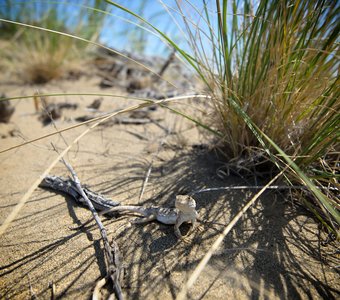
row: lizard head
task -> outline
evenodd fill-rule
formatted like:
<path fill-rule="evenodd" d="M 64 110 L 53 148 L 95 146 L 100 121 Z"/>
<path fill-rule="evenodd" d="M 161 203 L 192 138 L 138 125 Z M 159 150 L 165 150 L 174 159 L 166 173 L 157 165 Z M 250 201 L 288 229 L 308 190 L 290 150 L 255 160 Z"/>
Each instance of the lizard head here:
<path fill-rule="evenodd" d="M 175 206 L 179 211 L 186 212 L 191 212 L 195 211 L 196 205 L 196 203 L 194 199 L 188 195 L 177 195 L 176 197 Z"/>

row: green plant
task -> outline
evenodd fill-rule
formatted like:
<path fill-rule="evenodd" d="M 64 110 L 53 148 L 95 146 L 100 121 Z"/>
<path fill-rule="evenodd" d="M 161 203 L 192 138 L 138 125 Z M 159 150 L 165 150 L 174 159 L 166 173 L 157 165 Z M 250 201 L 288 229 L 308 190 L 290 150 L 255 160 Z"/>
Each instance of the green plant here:
<path fill-rule="evenodd" d="M 149 26 L 170 45 L 175 48 L 185 61 L 190 64 L 205 84 L 212 100 L 209 104 L 214 108 L 210 121 L 203 120 L 198 123 L 205 127 L 209 126 L 212 132 L 217 131 L 218 144 L 223 154 L 229 159 L 242 158 L 249 165 L 258 163 L 254 157 L 260 153 L 264 160 L 269 160 L 280 168 L 286 165 L 291 166 L 286 175 L 290 181 L 300 181 L 310 189 L 314 195 L 314 200 L 303 199 L 306 206 L 313 210 L 324 224 L 331 224 L 335 230 L 340 222 L 339 203 L 334 193 L 329 190 L 326 197 L 323 191 L 324 187 L 332 187 L 334 191 L 338 191 L 337 159 L 339 155 L 337 144 L 339 137 L 339 91 L 338 86 L 339 46 L 337 42 L 340 26 L 336 19 L 340 9 L 337 1 L 275 1 L 263 0 L 254 8 L 251 1 L 216 1 L 212 8 L 204 0 L 201 8 L 189 2 L 177 1 L 177 13 L 182 16 L 187 35 L 186 39 L 191 50 L 184 46 L 177 44 L 168 36 L 141 16 L 115 2 L 106 0 L 107 2 L 128 13 Z M 185 5 L 199 17 L 193 20 L 183 12 Z M 325 172 L 325 160 L 329 169 Z"/>
<path fill-rule="evenodd" d="M 205 98 L 206 104 L 212 107 L 210 119 L 197 120 L 196 116 L 191 116 L 167 106 L 168 101 L 157 101 L 153 102 L 187 118 L 213 134 L 221 151 L 226 158 L 245 162 L 251 170 L 259 162 L 256 157 L 260 157 L 260 163 L 267 161 L 281 170 L 241 210 L 221 234 L 200 264 L 192 279 L 188 282 L 187 287 L 191 286 L 211 256 L 240 217 L 273 182 L 284 173 L 288 182 L 300 182 L 307 188 L 297 196 L 307 208 L 311 210 L 329 231 L 337 232 L 340 223 L 338 194 L 339 164 L 339 93 L 338 84 L 339 50 L 337 40 L 339 28 L 336 18 L 339 11 L 339 5 L 333 1 L 276 1 L 262 0 L 254 8 L 250 1 L 238 2 L 216 1 L 211 9 L 204 0 L 202 7 L 196 7 L 189 2 L 178 1 L 177 12 L 183 19 L 187 34 L 186 40 L 191 48 L 179 44 L 141 16 L 114 2 L 107 1 L 136 18 L 139 24 L 145 24 L 175 49 L 180 56 L 193 68 L 203 81 L 210 96 Z M 81 138 L 102 121 L 108 119 L 117 114 L 148 106 L 151 102 L 146 101 L 142 104 L 98 117 L 93 125 L 76 138 L 52 163 L 45 171 L 42 176 L 46 175 L 53 167 Z M 0 230 L 1 235 L 41 181 L 40 177 L 32 186 L 12 212 Z M 185 2 L 198 18 L 199 22 L 186 16 L 182 7 Z M 72 126 L 56 132 L 59 133 L 76 127 Z"/>
<path fill-rule="evenodd" d="M 14 72 L 18 70 L 17 65 L 21 65 L 19 75 L 24 81 L 31 83 L 45 83 L 52 79 L 58 78 L 65 74 L 68 70 L 67 65 L 71 62 L 76 60 L 84 51 L 88 44 L 73 39 L 59 34 L 49 34 L 46 32 L 23 27 L 18 24 L 7 22 L 1 22 L 1 33 L 0 37 L 4 41 L 8 40 L 12 43 L 1 43 L 6 45 L 0 50 L 4 59 L 2 64 L 6 63 L 6 67 Z M 16 2 L 6 1 L 5 5 L 0 8 L 0 17 L 3 19 L 35 26 L 41 28 L 52 29 L 56 31 L 68 33 L 79 36 L 88 40 L 97 40 L 105 16 L 97 11 L 104 11 L 107 5 L 101 1 L 95 0 L 92 4 L 93 8 L 91 10 L 84 6 L 80 6 L 73 18 L 69 18 L 70 14 L 64 14 L 64 10 L 69 9 L 69 4 L 58 2 L 45 3 L 35 2 Z"/>

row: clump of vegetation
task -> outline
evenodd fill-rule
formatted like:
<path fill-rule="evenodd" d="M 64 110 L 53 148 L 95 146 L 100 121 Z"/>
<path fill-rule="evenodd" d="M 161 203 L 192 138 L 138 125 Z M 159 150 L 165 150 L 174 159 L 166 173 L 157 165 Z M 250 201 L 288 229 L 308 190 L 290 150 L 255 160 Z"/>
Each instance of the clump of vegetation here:
<path fill-rule="evenodd" d="M 175 50 L 178 55 L 191 66 L 203 83 L 209 96 L 205 98 L 208 114 L 206 118 L 199 120 L 196 113 L 191 116 L 167 106 L 170 101 L 156 102 L 161 106 L 185 117 L 212 133 L 217 146 L 226 159 L 225 167 L 248 171 L 252 174 L 266 173 L 272 176 L 267 184 L 251 199 L 225 228 L 194 272 L 183 291 L 191 286 L 217 247 L 246 210 L 251 206 L 267 187 L 283 174 L 286 183 L 300 186 L 293 191 L 295 198 L 312 211 L 328 231 L 339 240 L 340 215 L 339 210 L 339 141 L 340 105 L 339 100 L 339 45 L 337 39 L 340 28 L 337 18 L 340 8 L 340 4 L 335 1 L 319 0 L 314 1 L 262 0 L 253 5 L 253 1 L 207 1 L 203 0 L 201 4 L 175 0 L 177 7 L 171 9 L 161 1 L 174 23 L 178 26 L 186 45 L 180 44 L 142 16 L 112 1 L 106 1 L 137 19 L 136 26 L 146 25 L 144 29 L 152 31 Z M 38 57 L 30 60 L 27 52 L 22 55 L 14 51 L 11 55 L 27 74 L 30 82 L 42 83 L 60 76 L 64 70 L 62 65 L 71 54 L 82 47 L 61 33 L 66 31 L 56 11 L 49 9 L 46 20 L 58 20 L 52 27 L 42 25 L 44 18 L 36 20 L 38 28 L 50 28 L 60 33 L 50 31 L 47 38 L 43 30 L 28 36 L 28 30 L 7 27 L 8 32 L 14 32 L 14 38 L 22 43 L 22 51 L 26 48 Z M 86 134 L 102 122 L 118 114 L 145 107 L 156 103 L 144 99 L 144 103 L 107 114 L 94 119 L 95 123 L 74 140 L 45 171 L 44 175 Z M 38 184 L 38 179 L 6 220 L 4 231 Z M 145 51 L 145 35 L 133 39 L 138 51 Z M 7 24 L 30 27 L 28 21 L 12 22 Z M 75 36 L 82 36 L 78 31 L 71 31 Z M 85 39 L 90 40 L 92 36 L 99 36 L 93 33 Z M 181 291 L 178 299 L 184 295 Z"/>
<path fill-rule="evenodd" d="M 88 44 L 71 38 L 64 35 L 62 33 L 74 35 L 82 38 L 86 40 L 97 40 L 104 18 L 104 15 L 98 13 L 97 9 L 105 10 L 106 4 L 101 1 L 96 0 L 93 4 L 93 9 L 89 10 L 83 6 L 77 7 L 77 13 L 70 19 L 71 13 L 65 14 L 65 10 L 71 9 L 66 3 L 53 4 L 24 2 L 20 3 L 14 3 L 10 1 L 6 1 L 5 5 L 0 8 L 0 17 L 8 22 L 1 22 L 1 33 L 0 38 L 2 41 L 1 54 L 5 58 L 6 68 L 10 70 L 26 82 L 41 84 L 64 76 L 69 70 L 68 66 L 71 62 L 75 62 L 81 55 L 84 59 L 84 51 Z M 38 30 L 34 27 L 41 28 L 45 28 L 55 33 Z"/>
<path fill-rule="evenodd" d="M 280 170 L 286 168 L 285 177 L 289 183 L 300 183 L 310 189 L 307 195 L 304 191 L 300 198 L 307 207 L 312 210 L 329 230 L 336 230 L 340 223 L 338 192 L 339 166 L 339 91 L 338 87 L 339 47 L 337 40 L 340 28 L 337 20 L 340 4 L 335 1 L 294 1 L 262 0 L 254 5 L 252 1 L 235 2 L 219 1 L 194 4 L 189 1 L 175 1 L 177 7 L 164 6 L 174 23 L 178 26 L 186 45 L 180 44 L 141 16 L 115 2 L 107 0 L 107 2 L 134 17 L 138 26 L 143 24 L 171 46 L 194 70 L 206 86 L 211 99 L 206 103 L 212 108 L 209 120 L 190 119 L 213 132 L 219 148 L 228 161 L 235 162 L 236 166 L 244 170 L 258 170 L 258 166 L 274 167 Z M 17 39 L 22 38 L 25 46 L 37 57 L 30 60 L 26 53 L 21 59 L 19 54 L 11 53 L 11 57 L 23 64 L 21 69 L 26 70 L 31 82 L 45 82 L 60 75 L 62 63 L 78 47 L 78 43 L 61 34 L 50 33 L 45 43 L 43 31 L 35 36 L 11 27 L 16 23 L 7 22 L 11 25 L 7 28 Z M 41 27 L 63 32 L 68 21 L 62 19 L 56 9 L 50 9 L 43 18 L 30 17 Z M 81 17 L 78 23 L 66 26 L 77 36 L 82 36 L 80 28 L 90 28 L 90 26 L 80 26 L 88 23 L 91 17 Z M 97 12 L 105 12 L 102 1 L 94 1 L 93 6 L 97 9 L 91 10 L 94 17 Z M 7 19 L 19 18 L 20 23 L 29 23 L 19 17 L 25 14 L 8 13 Z M 88 29 L 86 39 L 99 35 Z M 100 18 L 94 22 L 100 27 Z M 8 0 L 6 5 L 12 7 Z"/>
<path fill-rule="evenodd" d="M 185 26 L 187 36 L 183 39 L 189 43 L 185 46 L 180 45 L 141 16 L 114 2 L 107 1 L 122 10 L 143 21 L 172 46 L 193 69 L 205 84 L 211 99 L 210 104 L 213 108 L 209 120 L 200 121 L 202 126 L 210 126 L 211 131 L 217 134 L 219 148 L 228 160 L 236 161 L 244 169 L 252 170 L 267 161 L 279 169 L 289 166 L 286 176 L 289 182 L 299 183 L 308 186 L 314 197 L 304 195 L 300 198 L 307 207 L 313 211 L 329 230 L 336 229 L 340 223 L 339 208 L 340 203 L 335 194 L 338 190 L 339 168 L 339 112 L 340 108 L 338 84 L 339 46 L 337 40 L 340 28 L 337 19 L 340 4 L 335 1 L 261 1 L 254 7 L 252 1 L 232 2 L 215 0 L 216 3 L 204 1 L 202 6 L 196 6 L 190 2 L 175 1 L 178 5 L 173 17 L 182 16 L 181 26 Z"/>
<path fill-rule="evenodd" d="M 76 50 L 72 40 L 68 38 L 56 35 L 54 36 L 50 36 L 43 32 L 28 30 L 30 29 L 26 29 L 23 35 L 15 44 L 20 50 L 13 53 L 11 47 L 8 49 L 9 53 L 8 60 L 12 65 L 19 64 L 21 67 L 19 74 L 18 74 L 20 78 L 29 83 L 43 84 L 53 79 L 57 79 L 63 76 L 67 70 L 66 63 L 76 58 Z"/>

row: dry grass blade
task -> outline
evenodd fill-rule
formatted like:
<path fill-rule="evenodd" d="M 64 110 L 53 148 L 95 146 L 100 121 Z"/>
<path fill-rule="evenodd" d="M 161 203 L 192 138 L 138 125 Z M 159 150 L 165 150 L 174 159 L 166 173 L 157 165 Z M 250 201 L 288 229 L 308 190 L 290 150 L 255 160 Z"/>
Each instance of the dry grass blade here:
<path fill-rule="evenodd" d="M 146 173 L 145 179 L 144 179 L 141 191 L 139 197 L 139 198 L 140 203 L 142 199 L 145 191 L 145 189 L 147 185 L 152 169 L 153 161 L 151 161 L 148 167 L 148 169 Z"/>
<path fill-rule="evenodd" d="M 250 189 L 255 189 L 259 190 L 265 187 L 265 186 L 258 185 L 260 186 L 255 185 L 253 186 L 249 185 L 246 185 L 242 186 L 229 186 L 219 187 L 209 188 L 205 188 L 191 192 L 191 195 L 199 194 L 201 193 L 215 191 L 239 190 Z M 273 186 L 266 186 L 267 191 L 268 190 L 307 190 L 309 189 L 305 186 L 299 185 L 301 186 L 291 185 L 275 185 Z M 332 191 L 339 191 L 339 188 L 335 187 L 329 187 L 317 186 L 317 188 L 321 190 Z"/>
<path fill-rule="evenodd" d="M 93 125 L 87 129 L 75 139 L 74 139 L 72 143 L 63 150 L 50 165 L 40 176 L 33 184 L 25 194 L 6 219 L 0 228 L 0 237 L 4 233 L 10 224 L 15 218 L 34 191 L 45 177 L 46 177 L 53 168 L 75 144 L 83 137 L 99 124 L 120 113 L 131 111 L 138 108 L 143 107 L 149 104 L 142 104 L 140 105 L 136 105 L 132 107 L 111 114 L 103 118 Z M 56 134 L 60 132 L 54 133 Z"/>
<path fill-rule="evenodd" d="M 242 216 L 255 202 L 268 187 L 274 182 L 285 172 L 288 166 L 279 173 L 272 179 L 245 205 L 227 226 L 224 230 L 216 240 L 208 251 L 197 266 L 187 282 L 183 286 L 176 298 L 176 300 L 185 300 L 187 296 L 187 293 L 196 281 L 199 276 L 207 264 L 214 253 L 218 248 L 224 239 L 231 230 Z"/>
<path fill-rule="evenodd" d="M 41 182 L 50 172 L 53 168 L 64 156 L 72 147 L 78 143 L 80 139 L 90 132 L 92 129 L 96 127 L 103 122 L 119 114 L 129 112 L 134 110 L 152 105 L 161 105 L 167 102 L 188 98 L 188 96 L 181 96 L 177 97 L 169 98 L 156 101 L 150 100 L 144 100 L 147 102 L 141 104 L 135 105 L 119 111 L 112 113 L 107 116 L 100 119 L 99 121 L 92 125 L 72 141 L 53 161 L 50 165 L 40 176 L 32 185 L 11 212 L 0 227 L 0 236 L 3 234 L 18 214 L 26 202 Z M 207 97 L 204 95 L 194 96 L 197 97 Z M 59 132 L 54 133 L 58 134 Z"/>
<path fill-rule="evenodd" d="M 160 77 L 157 73 L 149 68 L 144 64 L 139 62 L 124 54 L 111 48 L 105 46 L 99 43 L 74 35 L 59 31 L 40 27 L 23 23 L 8 20 L 0 18 L 0 22 L 4 22 L 17 25 L 38 30 L 44 31 L 49 33 L 56 34 L 67 37 L 84 42 L 90 44 L 94 45 L 100 48 L 102 48 L 108 51 L 116 54 L 123 57 L 128 60 L 132 62 L 146 70 L 152 74 L 156 77 Z M 176 86 L 163 78 L 160 78 L 175 88 Z"/>
<path fill-rule="evenodd" d="M 2 150 L 1 149 L 0 154 L 24 146 L 55 135 L 88 124 L 101 120 L 99 124 L 110 118 L 123 113 L 154 104 L 157 104 L 161 102 L 166 102 L 184 99 L 193 97 L 200 98 L 206 98 L 209 96 L 203 95 L 188 95 L 184 96 L 180 96 L 163 99 L 160 101 L 156 101 L 144 98 L 128 97 L 129 99 L 138 100 L 144 101 L 144 104 L 137 105 L 129 107 L 129 108 L 114 112 L 104 114 L 98 117 L 94 117 L 93 119 L 76 124 L 56 131 L 25 142 Z M 73 95 L 71 94 L 45 94 L 48 96 L 57 95 Z M 127 98 L 126 96 L 116 95 L 110 95 L 116 97 L 123 98 Z M 29 98 L 31 97 L 24 97 L 8 98 L 10 99 L 25 98 Z M 96 95 L 100 95 L 102 94 L 93 94 Z M 44 94 L 39 96 L 45 96 Z M 85 95 L 90 95 L 88 94 L 82 94 Z M 81 93 L 77 95 L 82 95 Z M 104 96 L 108 94 L 103 94 Z"/>

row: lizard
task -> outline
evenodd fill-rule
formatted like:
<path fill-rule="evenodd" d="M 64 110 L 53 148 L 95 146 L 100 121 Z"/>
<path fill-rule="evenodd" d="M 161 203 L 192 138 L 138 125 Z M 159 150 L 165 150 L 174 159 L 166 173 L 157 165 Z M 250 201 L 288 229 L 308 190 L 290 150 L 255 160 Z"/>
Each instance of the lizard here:
<path fill-rule="evenodd" d="M 188 195 L 177 195 L 175 202 L 175 208 L 167 208 L 155 206 L 151 207 L 133 206 L 128 205 L 126 206 L 116 206 L 100 212 L 99 215 L 102 215 L 113 212 L 124 213 L 124 212 L 137 214 L 141 216 L 139 219 L 132 221 L 132 223 L 141 224 L 156 220 L 161 223 L 168 225 L 174 225 L 174 232 L 178 239 L 182 239 L 183 237 L 181 233 L 179 228 L 183 222 L 191 222 L 192 226 L 191 230 L 193 230 L 195 226 L 198 217 L 198 213 L 196 210 L 196 203 L 194 199 Z"/>
<path fill-rule="evenodd" d="M 174 225 L 174 231 L 176 236 L 181 240 L 182 236 L 179 227 L 185 222 L 192 222 L 192 230 L 194 229 L 198 215 L 196 208 L 196 203 L 194 199 L 188 195 L 176 195 L 175 208 L 168 208 L 156 206 L 149 207 L 124 205 L 120 205 L 120 202 L 110 200 L 99 194 L 92 191 L 85 187 L 82 188 L 96 209 L 101 211 L 97 214 L 101 215 L 127 212 L 137 214 L 142 218 L 132 221 L 132 223 L 139 224 L 146 223 L 154 220 L 167 225 Z M 40 184 L 39 187 L 50 189 L 67 194 L 75 199 L 78 203 L 85 204 L 85 201 L 79 193 L 73 179 L 67 179 L 57 176 L 46 176 Z M 86 225 L 89 221 L 82 224 L 82 226 Z"/>

